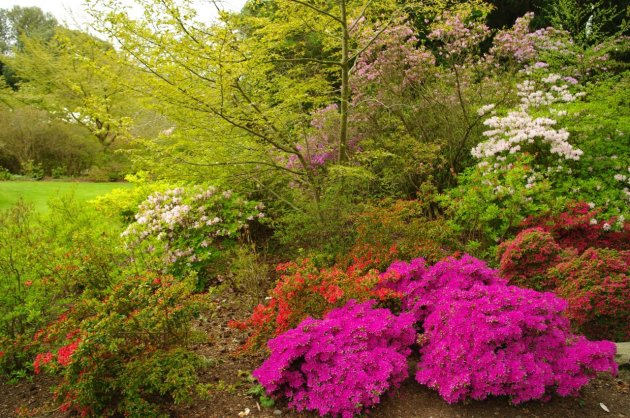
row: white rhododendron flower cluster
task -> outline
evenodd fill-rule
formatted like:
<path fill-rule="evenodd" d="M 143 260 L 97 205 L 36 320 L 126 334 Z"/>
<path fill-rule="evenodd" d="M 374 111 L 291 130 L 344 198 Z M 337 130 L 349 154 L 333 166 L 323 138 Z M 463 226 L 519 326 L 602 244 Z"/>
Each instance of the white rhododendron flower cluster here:
<path fill-rule="evenodd" d="M 542 79 L 543 86 L 542 90 L 534 80 L 527 80 L 517 85 L 518 91 L 517 93 L 521 100 L 520 107 L 523 111 L 531 108 L 539 108 L 562 102 L 567 103 L 573 102 L 579 97 L 584 96 L 581 92 L 573 94 L 569 90 L 568 84 L 556 84 L 559 82 L 564 83 L 568 82 L 558 74 L 552 74 Z"/>

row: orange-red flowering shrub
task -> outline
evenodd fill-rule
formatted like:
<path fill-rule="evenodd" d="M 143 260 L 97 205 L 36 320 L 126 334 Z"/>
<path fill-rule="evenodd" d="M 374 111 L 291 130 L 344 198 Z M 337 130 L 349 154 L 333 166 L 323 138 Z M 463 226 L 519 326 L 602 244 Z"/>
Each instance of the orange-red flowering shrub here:
<path fill-rule="evenodd" d="M 362 301 L 374 298 L 385 300 L 397 297 L 397 293 L 387 288 L 373 289 L 379 281 L 378 270 L 365 270 L 369 262 L 360 262 L 345 269 L 337 267 L 318 269 L 309 258 L 301 261 L 279 264 L 276 269 L 281 275 L 266 304 L 258 304 L 250 318 L 243 321 L 231 321 L 229 326 L 249 331 L 249 337 L 245 347 L 255 349 L 262 348 L 269 339 L 294 327 L 307 317 L 320 318 L 333 308 L 342 306 L 351 299 Z"/>

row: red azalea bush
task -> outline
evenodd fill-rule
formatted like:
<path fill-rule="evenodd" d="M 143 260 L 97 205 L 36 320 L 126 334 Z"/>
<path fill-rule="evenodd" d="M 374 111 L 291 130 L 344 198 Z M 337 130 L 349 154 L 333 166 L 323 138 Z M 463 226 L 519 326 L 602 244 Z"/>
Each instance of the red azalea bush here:
<path fill-rule="evenodd" d="M 244 321 L 232 321 L 229 325 L 234 328 L 248 330 L 250 334 L 245 347 L 255 349 L 263 347 L 270 338 L 279 335 L 295 326 L 307 317 L 320 318 L 331 309 L 342 306 L 351 299 L 362 301 L 372 298 L 387 299 L 396 296 L 395 292 L 384 289 L 372 291 L 379 279 L 378 274 L 375 270 L 366 270 L 366 264 L 360 261 L 345 269 L 337 267 L 318 269 L 311 260 L 306 259 L 299 262 L 290 262 L 278 265 L 276 269 L 281 275 L 266 304 L 259 304 L 250 317 Z"/>
<path fill-rule="evenodd" d="M 349 418 L 380 402 L 380 396 L 392 387 L 398 387 L 408 376 L 407 356 L 411 353 L 410 346 L 414 343 L 416 335 L 413 326 L 414 320 L 411 314 L 393 315 L 388 309 L 374 309 L 374 301 L 360 303 L 352 300 L 343 307 L 332 310 L 321 320 L 309 318 L 301 322 L 297 328 L 288 331 L 269 341 L 270 356 L 253 374 L 271 396 L 287 396 L 290 406 L 298 410 L 315 410 L 322 416 L 328 414 Z"/>
<path fill-rule="evenodd" d="M 551 280 L 547 274 L 549 267 L 554 265 L 561 261 L 564 250 L 557 244 L 551 233 L 539 227 L 535 227 L 520 232 L 513 240 L 502 243 L 499 247 L 501 276 L 509 280 L 511 284 L 528 287 L 541 291 L 551 290 L 557 285 Z"/>
<path fill-rule="evenodd" d="M 170 276 L 142 276 L 123 279 L 106 299 L 85 299 L 49 326 L 36 334 L 34 343 L 44 350 L 38 354 L 33 365 L 36 374 L 44 370 L 61 374 L 61 382 L 54 393 L 62 411 L 74 411 L 82 415 L 110 416 L 120 414 L 132 417 L 158 416 L 160 409 L 157 404 L 162 396 L 168 396 L 177 403 L 188 401 L 197 382 L 197 369 L 204 366 L 202 359 L 185 348 L 195 334 L 192 324 L 195 316 L 206 304 L 201 295 L 193 295 L 194 284 L 189 281 L 179 281 Z"/>
<path fill-rule="evenodd" d="M 561 248 L 574 248 L 580 253 L 590 247 L 601 248 L 609 248 L 621 250 L 630 250 L 630 225 L 621 218 L 604 220 L 599 216 L 600 210 L 592 208 L 585 202 L 569 204 L 566 211 L 558 214 L 530 217 L 523 222 L 524 228 L 538 227 L 550 233 Z"/>
<path fill-rule="evenodd" d="M 589 248 L 580 255 L 569 258 L 551 268 L 548 273 L 551 280 L 559 284 L 556 292 L 569 302 L 568 314 L 574 327 L 582 333 L 591 338 L 604 338 L 616 341 L 625 341 L 630 339 L 630 251 L 620 251 Z"/>
<path fill-rule="evenodd" d="M 476 283 L 468 291 L 453 287 L 442 290 L 438 301 L 424 323 L 425 333 L 422 338 L 425 342 L 421 349 L 422 358 L 418 365 L 416 381 L 436 389 L 445 400 L 450 403 L 471 399 L 484 399 L 490 396 L 509 396 L 514 404 L 532 400 L 547 400 L 553 391 L 562 396 L 574 396 L 599 372 L 617 373 L 617 366 L 614 360 L 616 345 L 607 341 L 592 342 L 570 334 L 569 322 L 564 313 L 567 303 L 551 294 L 501 284 L 485 285 Z"/>
<path fill-rule="evenodd" d="M 499 248 L 500 267 L 501 275 L 514 284 L 538 290 L 550 290 L 567 299 L 569 303 L 567 313 L 575 329 L 591 338 L 605 338 L 619 341 L 628 339 L 630 332 L 628 307 L 630 303 L 630 285 L 628 279 L 628 250 L 619 250 L 628 246 L 628 233 L 627 224 L 622 225 L 617 221 L 617 231 L 612 231 L 609 223 L 601 224 L 589 221 L 597 214 L 584 204 L 577 204 L 542 226 L 521 231 L 513 240 L 502 243 Z"/>

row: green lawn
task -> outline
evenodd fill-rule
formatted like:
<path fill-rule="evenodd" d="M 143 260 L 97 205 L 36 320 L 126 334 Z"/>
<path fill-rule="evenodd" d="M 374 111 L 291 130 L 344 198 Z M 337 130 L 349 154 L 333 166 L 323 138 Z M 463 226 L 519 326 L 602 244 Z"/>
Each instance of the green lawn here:
<path fill-rule="evenodd" d="M 133 184 L 127 183 L 101 183 L 79 182 L 37 181 L 0 181 L 0 210 L 5 210 L 21 198 L 26 202 L 32 204 L 35 210 L 44 211 L 48 210 L 47 203 L 49 199 L 60 195 L 71 194 L 80 201 L 89 201 L 97 196 L 105 194 L 114 189 L 133 187 Z"/>

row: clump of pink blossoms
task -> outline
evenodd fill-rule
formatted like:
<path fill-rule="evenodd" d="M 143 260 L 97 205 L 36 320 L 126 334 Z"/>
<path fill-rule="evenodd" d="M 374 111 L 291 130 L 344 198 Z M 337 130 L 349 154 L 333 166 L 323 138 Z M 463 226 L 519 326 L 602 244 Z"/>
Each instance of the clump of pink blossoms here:
<path fill-rule="evenodd" d="M 569 321 L 565 315 L 568 303 L 552 294 L 505 285 L 476 285 L 467 291 L 448 289 L 424 323 L 425 333 L 422 338 L 426 342 L 421 349 L 422 358 L 418 365 L 416 381 L 436 389 L 447 402 L 452 403 L 469 399 L 484 399 L 490 396 L 509 396 L 514 404 L 532 400 L 548 400 L 553 392 L 561 396 L 576 396 L 581 388 L 600 372 L 617 373 L 617 365 L 614 360 L 616 345 L 607 341 L 588 341 L 585 337 L 571 335 Z"/>
<path fill-rule="evenodd" d="M 252 373 L 272 396 L 287 396 L 290 406 L 298 410 L 315 410 L 322 416 L 328 414 L 349 418 L 380 402 L 380 396 L 392 387 L 398 387 L 408 376 L 407 359 L 416 336 L 413 326 L 414 320 L 410 314 L 395 315 L 386 309 L 375 309 L 373 300 L 360 304 L 351 300 L 346 306 L 330 311 L 322 320 L 306 319 L 296 328 L 267 342 L 272 355 Z"/>
<path fill-rule="evenodd" d="M 484 262 L 468 255 L 446 259 L 428 268 L 421 257 L 408 262 L 396 261 L 379 277 L 378 287 L 390 289 L 402 294 L 402 314 L 398 317 L 386 309 L 374 309 L 374 300 L 360 304 L 353 301 L 344 307 L 333 310 L 322 320 L 307 319 L 297 327 L 269 341 L 271 356 L 253 374 L 271 395 L 289 397 L 289 405 L 299 410 L 311 409 L 320 413 L 349 418 L 378 403 L 382 394 L 390 387 L 397 387 L 407 377 L 407 358 L 414 340 L 421 345 L 416 381 L 435 388 L 448 403 L 494 396 L 509 396 L 514 404 L 532 400 L 548 400 L 553 393 L 563 396 L 575 396 L 599 371 L 616 374 L 615 345 L 607 341 L 588 341 L 585 337 L 572 335 L 566 314 L 567 302 L 552 294 L 511 286 Z M 423 333 L 417 336 L 414 326 L 423 328 Z"/>
<path fill-rule="evenodd" d="M 507 285 L 507 281 L 484 262 L 464 254 L 461 258 L 451 257 L 427 268 L 423 259 L 415 259 L 408 263 L 400 261 L 394 262 L 381 277 L 381 286 L 393 289 L 403 294 L 402 309 L 412 314 L 425 331 L 420 337 L 422 358 L 418 364 L 417 381 L 436 389 L 445 400 L 450 403 L 470 399 L 484 399 L 489 396 L 510 396 L 513 403 L 519 403 L 529 400 L 548 400 L 553 391 L 562 396 L 573 396 L 599 372 L 617 373 L 617 366 L 614 361 L 615 345 L 606 341 L 593 342 L 572 334 L 566 313 L 567 302 L 550 293 L 544 293 Z"/>
<path fill-rule="evenodd" d="M 379 286 L 390 288 L 403 294 L 402 301 L 402 309 L 413 314 L 417 321 L 423 321 L 442 300 L 442 292 L 448 289 L 455 289 L 466 290 L 477 284 L 489 285 L 500 284 L 506 284 L 507 280 L 501 278 L 496 270 L 489 268 L 486 263 L 469 255 L 465 254 L 460 258 L 450 257 L 426 269 L 423 259 L 415 259 L 408 263 L 400 261 L 394 262 L 381 277 L 381 282 Z"/>

